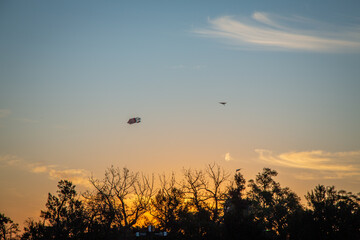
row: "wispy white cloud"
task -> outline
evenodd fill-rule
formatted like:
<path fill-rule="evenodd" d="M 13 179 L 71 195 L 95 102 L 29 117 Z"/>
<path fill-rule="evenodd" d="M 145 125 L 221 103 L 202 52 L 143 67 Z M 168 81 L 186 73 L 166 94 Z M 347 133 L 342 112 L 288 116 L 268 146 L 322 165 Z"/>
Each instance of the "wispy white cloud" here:
<path fill-rule="evenodd" d="M 253 19 L 261 23 L 277 28 L 284 28 L 284 27 L 277 23 L 276 20 L 271 18 L 270 15 L 262 12 L 254 12 L 252 16 Z"/>
<path fill-rule="evenodd" d="M 297 152 L 289 152 L 278 154 L 274 154 L 272 151 L 264 149 L 258 149 L 254 150 L 259 154 L 259 159 L 275 165 L 305 170 L 309 170 L 309 172 L 299 174 L 298 177 L 302 179 L 325 178 L 330 179 L 352 177 L 360 177 L 360 151 L 338 152 L 328 152 L 320 150 Z M 313 174 L 317 174 L 320 172 L 324 174 L 316 176 Z"/>
<path fill-rule="evenodd" d="M 334 26 L 326 30 L 321 26 L 325 25 L 313 20 L 300 17 L 285 17 L 259 12 L 255 12 L 250 19 L 246 19 L 238 20 L 233 17 L 227 16 L 220 17 L 209 21 L 210 27 L 193 31 L 201 36 L 221 38 L 228 40 L 235 45 L 248 48 L 257 48 L 273 50 L 313 51 L 318 52 L 360 52 L 360 37 L 359 26 Z"/>
<path fill-rule="evenodd" d="M 3 166 L 3 167 L 10 166 L 19 168 L 23 170 L 31 172 L 37 174 L 45 174 L 49 179 L 56 180 L 66 179 L 72 181 L 76 185 L 81 185 L 87 187 L 91 187 L 89 180 L 90 172 L 84 169 L 64 169 L 56 165 L 48 165 L 41 163 L 28 163 L 24 160 L 17 156 L 13 155 L 4 155 L 0 157 L 0 167 Z"/>

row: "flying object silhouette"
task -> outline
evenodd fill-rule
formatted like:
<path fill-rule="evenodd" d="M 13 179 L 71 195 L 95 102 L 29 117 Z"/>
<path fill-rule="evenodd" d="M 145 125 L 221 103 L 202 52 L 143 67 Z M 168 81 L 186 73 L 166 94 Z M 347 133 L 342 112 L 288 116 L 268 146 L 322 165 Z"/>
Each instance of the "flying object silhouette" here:
<path fill-rule="evenodd" d="M 226 103 L 227 105 L 227 102 L 218 102 L 221 104 L 225 106 Z"/>
<path fill-rule="evenodd" d="M 141 118 L 137 117 L 133 118 L 130 118 L 127 123 L 129 124 L 140 123 L 141 122 Z"/>

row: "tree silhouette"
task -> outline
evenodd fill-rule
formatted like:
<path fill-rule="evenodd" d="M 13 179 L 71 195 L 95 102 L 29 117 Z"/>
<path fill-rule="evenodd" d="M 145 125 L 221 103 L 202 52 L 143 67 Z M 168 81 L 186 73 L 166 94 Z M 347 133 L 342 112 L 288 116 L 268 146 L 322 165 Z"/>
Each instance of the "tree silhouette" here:
<path fill-rule="evenodd" d="M 43 222 L 39 221 L 38 222 L 30 218 L 29 219 L 25 221 L 26 225 L 24 228 L 24 232 L 22 236 L 21 235 L 21 239 L 26 240 L 40 240 L 53 239 L 54 237 L 50 235 L 54 234 L 50 231 L 48 229 L 44 224 Z"/>
<path fill-rule="evenodd" d="M 305 196 L 310 208 L 308 213 L 311 217 L 312 224 L 311 225 L 311 232 L 313 232 L 314 238 L 321 239 L 360 239 L 360 199 L 350 192 L 342 191 L 336 191 L 334 186 L 326 187 L 323 185 L 318 185 Z"/>
<path fill-rule="evenodd" d="M 27 219 L 22 238 L 23 239 L 83 239 L 87 231 L 87 225 L 88 225 L 86 213 L 83 206 L 83 202 L 79 200 L 75 187 L 70 181 L 64 180 L 58 182 L 58 187 L 57 196 L 49 193 L 46 205 L 46 210 L 41 211 L 40 217 L 44 220 L 37 222 L 31 219 Z"/>
<path fill-rule="evenodd" d="M 211 218 L 213 222 L 219 223 L 223 215 L 223 205 L 227 197 L 227 188 L 229 183 L 229 179 L 230 175 L 223 170 L 219 165 L 215 164 L 209 164 L 205 170 L 206 174 L 205 178 L 202 178 L 203 183 L 206 194 L 207 207 L 212 214 Z"/>
<path fill-rule="evenodd" d="M 264 168 L 262 172 L 256 175 L 256 180 L 250 180 L 248 185 L 250 189 L 248 193 L 248 198 L 251 202 L 252 212 L 256 221 L 264 226 L 264 229 L 270 238 L 285 239 L 289 237 L 289 224 L 291 223 L 290 219 L 299 211 L 301 211 L 300 198 L 288 188 L 282 188 L 278 182 L 274 181 L 273 177 L 277 176 L 277 172 L 268 168 Z"/>
<path fill-rule="evenodd" d="M 18 224 L 14 223 L 9 217 L 7 217 L 2 213 L 0 213 L 0 239 L 5 239 L 3 240 L 11 239 L 15 239 L 17 236 L 18 231 L 19 233 Z"/>
<path fill-rule="evenodd" d="M 228 190 L 227 199 L 224 205 L 224 222 L 225 228 L 224 228 L 226 239 L 239 239 L 250 240 L 265 239 L 265 236 L 260 225 L 255 221 L 253 215 L 251 214 L 252 210 L 251 202 L 246 197 L 245 190 L 246 186 L 245 185 L 246 181 L 242 174 L 238 171 L 234 177 L 234 182 L 230 186 Z"/>
<path fill-rule="evenodd" d="M 153 177 L 149 179 L 149 178 L 141 174 L 132 172 L 126 168 L 121 169 L 111 166 L 105 173 L 105 177 L 102 181 L 91 177 L 90 182 L 95 189 L 93 192 L 88 192 L 85 196 L 93 211 L 91 215 L 92 222 L 94 222 L 99 226 L 105 223 L 106 231 L 113 230 L 123 232 L 128 232 L 138 221 L 143 214 L 148 211 L 149 206 L 153 191 Z"/>
<path fill-rule="evenodd" d="M 84 211 L 83 204 L 78 198 L 74 185 L 70 181 L 64 180 L 60 180 L 58 186 L 59 190 L 57 192 L 57 196 L 53 195 L 50 192 L 48 195 L 48 199 L 46 205 L 47 209 L 45 211 L 41 211 L 41 216 L 44 220 L 45 225 L 52 233 L 53 239 L 77 239 L 81 237 L 85 232 L 87 227 L 86 220 L 87 218 Z"/>
<path fill-rule="evenodd" d="M 308 209 L 301 206 L 299 197 L 287 187 L 283 188 L 274 179 L 277 175 L 276 171 L 266 167 L 257 174 L 255 180 L 249 180 L 246 189 L 246 180 L 238 170 L 231 182 L 227 173 L 216 164 L 210 164 L 203 170 L 184 170 L 182 180 L 177 182 L 173 173 L 168 179 L 165 174 L 159 177 L 160 182 L 158 190 L 154 191 L 154 180 L 139 173 L 134 173 L 125 168 L 121 169 L 112 167 L 107 170 L 103 181 L 92 177 L 90 181 L 94 190 L 89 191 L 81 198 L 76 194 L 75 185 L 66 180 L 59 181 L 57 195 L 49 193 L 45 210 L 41 211 L 41 221 L 27 220 L 21 239 L 37 240 L 60 239 L 136 239 L 134 231 L 139 231 L 147 224 L 154 224 L 157 229 L 168 232 L 168 239 L 192 239 L 211 240 L 215 239 L 272 240 L 316 240 L 360 239 L 360 196 L 342 190 L 337 192 L 334 187 L 317 186 L 305 196 L 308 203 Z M 15 237 L 19 226 L 0 213 L 0 239 L 10 239 Z M 149 237 L 153 239 L 161 239 L 153 232 Z"/>
<path fill-rule="evenodd" d="M 203 172 L 203 171 L 189 169 L 185 170 L 184 169 L 184 173 L 183 188 L 185 193 L 188 200 L 188 202 L 195 212 L 196 211 L 200 211 L 205 208 L 206 208 L 206 204 L 204 180 L 205 176 Z"/>
<path fill-rule="evenodd" d="M 188 213 L 188 208 L 185 203 L 184 192 L 180 187 L 176 185 L 176 181 L 173 173 L 172 175 L 168 180 L 165 175 L 160 176 L 160 188 L 157 193 L 152 200 L 152 204 L 151 206 L 150 213 L 158 223 L 158 227 L 163 230 L 169 232 L 169 237 L 175 239 L 179 239 L 185 236 L 183 232 L 182 233 L 183 217 Z"/>
<path fill-rule="evenodd" d="M 187 201 L 189 211 L 187 213 L 183 218 L 184 219 L 183 230 L 191 239 L 219 239 L 221 236 L 220 225 L 223 215 L 223 205 L 227 197 L 226 196 L 227 183 L 229 183 L 229 175 L 216 164 L 209 164 L 204 171 L 193 170 L 189 169 L 184 171 L 183 187 Z"/>

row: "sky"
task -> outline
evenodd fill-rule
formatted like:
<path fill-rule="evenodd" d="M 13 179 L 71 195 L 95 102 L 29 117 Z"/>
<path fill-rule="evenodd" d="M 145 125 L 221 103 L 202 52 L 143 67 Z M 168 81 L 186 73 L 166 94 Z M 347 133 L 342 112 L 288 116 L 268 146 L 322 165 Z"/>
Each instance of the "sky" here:
<path fill-rule="evenodd" d="M 106 169 L 113 166 L 151 174 L 181 172 L 183 168 L 202 169 L 208 164 L 216 163 L 231 173 L 240 167 L 246 179 L 250 180 L 265 167 L 275 169 L 279 174 L 276 180 L 293 190 L 304 200 L 304 195 L 318 184 L 330 185 L 355 193 L 360 192 L 360 4 L 357 0 L 332 1 L 326 0 L 190 1 L 91 1 L 93 0 L 34 1 L 0 1 L 0 211 L 21 225 L 28 217 L 36 218 L 45 207 L 48 192 L 55 193 L 59 179 L 71 179 L 80 192 L 87 190 L 89 175 L 102 179 Z M 126 122 L 132 117 L 141 117 L 142 123 L 130 125 Z"/>

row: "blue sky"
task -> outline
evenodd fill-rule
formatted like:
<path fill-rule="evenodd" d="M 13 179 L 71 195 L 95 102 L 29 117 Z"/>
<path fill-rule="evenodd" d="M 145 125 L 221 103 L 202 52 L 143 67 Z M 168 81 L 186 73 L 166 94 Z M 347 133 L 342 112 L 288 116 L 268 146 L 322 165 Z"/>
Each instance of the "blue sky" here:
<path fill-rule="evenodd" d="M 19 222 L 27 216 L 36 216 L 45 203 L 47 193 L 55 191 L 57 180 L 68 177 L 81 187 L 86 188 L 86 178 L 91 174 L 101 177 L 107 167 L 113 165 L 148 172 L 177 171 L 185 167 L 202 168 L 206 163 L 217 162 L 230 171 L 242 167 L 248 180 L 264 167 L 271 167 L 279 171 L 280 182 L 296 191 L 301 197 L 318 183 L 333 185 L 354 192 L 359 192 L 360 178 L 360 67 L 360 4 L 356 1 L 263 1 L 1 1 L 0 6 L 0 186 L 4 194 L 0 196 L 0 209 Z M 134 126 L 126 125 L 128 118 L 136 116 L 142 117 L 142 123 Z M 219 105 L 218 101 L 228 101 L 226 106 Z M 35 192 L 28 190 L 37 185 Z M 19 210 L 19 203 L 25 207 Z"/>

